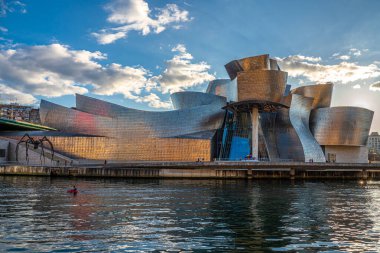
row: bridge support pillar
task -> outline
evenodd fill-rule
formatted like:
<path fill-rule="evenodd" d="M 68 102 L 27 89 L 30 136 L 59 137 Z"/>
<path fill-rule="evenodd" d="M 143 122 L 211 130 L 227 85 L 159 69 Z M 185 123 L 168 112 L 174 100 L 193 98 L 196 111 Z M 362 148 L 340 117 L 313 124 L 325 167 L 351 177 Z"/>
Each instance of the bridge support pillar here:
<path fill-rule="evenodd" d="M 252 169 L 248 169 L 247 172 L 247 179 L 252 179 L 253 177 Z"/>
<path fill-rule="evenodd" d="M 367 180 L 368 178 L 368 171 L 364 169 L 362 171 L 362 178 L 363 180 Z"/>
<path fill-rule="evenodd" d="M 295 173 L 296 175 L 295 171 L 295 168 L 290 168 L 290 179 L 293 180 L 295 179 Z"/>

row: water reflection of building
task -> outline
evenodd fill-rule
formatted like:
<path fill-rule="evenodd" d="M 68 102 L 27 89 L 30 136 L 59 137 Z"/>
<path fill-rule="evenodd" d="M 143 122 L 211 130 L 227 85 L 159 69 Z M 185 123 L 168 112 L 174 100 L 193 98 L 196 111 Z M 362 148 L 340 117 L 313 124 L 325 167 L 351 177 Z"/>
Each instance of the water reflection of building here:
<path fill-rule="evenodd" d="M 161 112 L 143 111 L 125 107 L 81 95 L 76 95 L 76 108 L 68 108 L 43 100 L 41 101 L 40 114 L 42 123 L 60 131 L 49 137 L 58 152 L 74 159 L 118 160 L 151 160 L 188 161 L 221 159 L 226 160 L 257 159 L 269 161 L 280 161 L 287 160 L 309 162 L 368 162 L 366 143 L 373 116 L 373 111 L 356 107 L 330 107 L 333 90 L 333 83 L 318 84 L 291 89 L 287 82 L 287 73 L 281 70 L 276 61 L 267 55 L 261 55 L 232 61 L 224 65 L 230 78 L 211 81 L 206 92 L 179 92 L 171 95 L 174 110 Z"/>

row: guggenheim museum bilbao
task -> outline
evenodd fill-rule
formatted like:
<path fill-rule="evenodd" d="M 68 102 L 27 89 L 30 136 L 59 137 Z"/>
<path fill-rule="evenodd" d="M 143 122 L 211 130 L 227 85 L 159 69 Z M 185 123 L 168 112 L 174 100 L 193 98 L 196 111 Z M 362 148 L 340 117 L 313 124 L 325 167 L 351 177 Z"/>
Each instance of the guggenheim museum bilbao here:
<path fill-rule="evenodd" d="M 210 82 L 206 92 L 178 92 L 171 95 L 174 111 L 145 111 L 129 108 L 81 95 L 76 95 L 76 108 L 68 108 L 43 100 L 40 106 L 41 124 L 59 130 L 53 134 L 45 133 L 54 146 L 55 152 L 74 159 L 83 159 L 115 161 L 178 161 L 249 160 L 276 161 L 323 162 L 343 162 L 366 163 L 368 159 L 366 144 L 374 112 L 363 108 L 353 107 L 331 107 L 333 84 L 329 83 L 306 86 L 291 89 L 287 82 L 287 73 L 281 70 L 276 61 L 267 54 L 230 61 L 225 67 L 230 79 L 219 79 Z"/>

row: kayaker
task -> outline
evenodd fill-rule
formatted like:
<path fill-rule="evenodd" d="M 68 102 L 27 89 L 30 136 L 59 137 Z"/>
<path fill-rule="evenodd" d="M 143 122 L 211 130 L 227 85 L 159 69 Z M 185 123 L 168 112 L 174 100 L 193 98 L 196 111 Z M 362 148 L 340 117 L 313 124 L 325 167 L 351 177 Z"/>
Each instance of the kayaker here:
<path fill-rule="evenodd" d="M 78 193 L 78 191 L 75 185 L 72 186 L 74 187 L 66 192 L 76 194 Z"/>

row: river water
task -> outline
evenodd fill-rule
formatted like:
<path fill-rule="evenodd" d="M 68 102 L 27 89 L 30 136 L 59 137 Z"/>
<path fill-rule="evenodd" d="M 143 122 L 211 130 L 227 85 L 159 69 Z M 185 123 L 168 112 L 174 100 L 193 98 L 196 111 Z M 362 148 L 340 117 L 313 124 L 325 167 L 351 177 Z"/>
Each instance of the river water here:
<path fill-rule="evenodd" d="M 98 179 L 70 179 L 60 178 L 0 176 L 0 252 L 134 252 L 331 252 L 380 252 L 380 182 L 338 181 L 296 182 L 285 181 L 205 180 L 132 180 Z M 74 183 L 80 191 L 75 197 L 65 192 Z"/>

